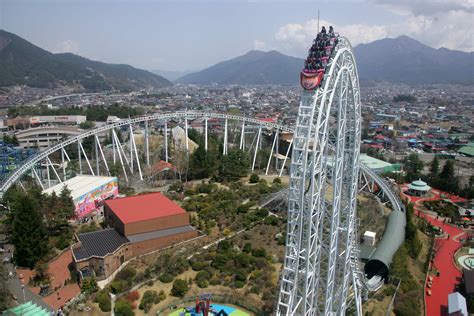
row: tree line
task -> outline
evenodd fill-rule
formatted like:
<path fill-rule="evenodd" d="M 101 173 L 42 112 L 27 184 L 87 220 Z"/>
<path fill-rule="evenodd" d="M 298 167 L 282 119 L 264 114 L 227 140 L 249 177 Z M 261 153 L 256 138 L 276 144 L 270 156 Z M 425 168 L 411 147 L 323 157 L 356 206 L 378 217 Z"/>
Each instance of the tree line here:
<path fill-rule="evenodd" d="M 14 247 L 13 261 L 20 267 L 34 268 L 48 261 L 53 249 L 61 250 L 69 246 L 73 238 L 73 230 L 68 221 L 75 216 L 75 207 L 69 191 L 66 187 L 62 190 L 59 196 L 54 193 L 50 195 L 43 194 L 40 188 L 36 186 L 32 186 L 26 191 L 13 187 L 8 190 L 4 195 L 3 200 L 8 210 L 7 229 L 10 236 L 10 241 Z"/>

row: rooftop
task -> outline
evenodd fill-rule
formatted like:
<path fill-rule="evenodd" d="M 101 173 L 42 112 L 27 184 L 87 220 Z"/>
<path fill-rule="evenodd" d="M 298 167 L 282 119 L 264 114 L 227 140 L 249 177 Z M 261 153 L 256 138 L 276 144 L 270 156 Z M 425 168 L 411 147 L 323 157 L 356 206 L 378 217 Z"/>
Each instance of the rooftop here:
<path fill-rule="evenodd" d="M 111 200 L 106 200 L 105 203 L 124 224 L 142 221 L 185 213 L 185 210 L 180 207 L 179 205 L 160 193 L 152 193 L 148 194 L 145 194 Z"/>
<path fill-rule="evenodd" d="M 410 184 L 408 185 L 409 189 L 413 190 L 424 191 L 428 191 L 432 188 L 431 187 L 427 185 L 428 184 L 420 179 L 414 181 Z"/>
<path fill-rule="evenodd" d="M 121 235 L 113 228 L 101 230 L 80 234 L 78 236 L 79 241 L 81 242 L 81 246 L 73 249 L 73 255 L 76 260 L 82 260 L 87 259 L 91 257 L 104 257 L 108 254 L 114 253 L 118 249 L 123 245 L 130 242 L 127 238 Z"/>
<path fill-rule="evenodd" d="M 76 176 L 62 183 L 60 183 L 43 191 L 43 193 L 50 194 L 54 192 L 59 196 L 64 186 L 66 186 L 71 192 L 71 197 L 76 200 L 84 195 L 97 188 L 110 182 L 115 181 L 115 186 L 117 183 L 117 178 L 115 177 L 91 176 L 87 175 L 79 175 L 81 176 Z"/>
<path fill-rule="evenodd" d="M 369 156 L 366 154 L 360 154 L 360 161 L 366 165 L 371 169 L 377 169 L 388 168 L 392 166 L 392 164 L 376 158 Z"/>
<path fill-rule="evenodd" d="M 166 237 L 183 233 L 188 232 L 195 231 L 195 229 L 188 225 L 186 226 L 176 227 L 168 229 L 164 229 L 156 231 L 149 232 L 138 234 L 128 236 L 127 238 L 133 243 L 149 240 Z"/>

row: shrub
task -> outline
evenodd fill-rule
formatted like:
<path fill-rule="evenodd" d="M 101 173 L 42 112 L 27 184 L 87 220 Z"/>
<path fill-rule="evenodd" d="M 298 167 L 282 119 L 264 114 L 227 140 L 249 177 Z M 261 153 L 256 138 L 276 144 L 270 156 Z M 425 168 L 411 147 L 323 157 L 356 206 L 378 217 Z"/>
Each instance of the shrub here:
<path fill-rule="evenodd" d="M 158 295 L 159 300 L 162 301 L 166 298 L 166 295 L 163 290 L 161 290 Z"/>
<path fill-rule="evenodd" d="M 260 179 L 258 175 L 256 174 L 252 174 L 249 179 L 249 182 L 252 183 L 258 183 Z"/>
<path fill-rule="evenodd" d="M 281 184 L 282 183 L 281 178 L 277 177 L 278 178 L 274 178 L 273 183 L 276 184 Z"/>
<path fill-rule="evenodd" d="M 134 268 L 130 267 L 126 267 L 117 273 L 115 279 L 122 280 L 128 280 L 132 278 L 136 275 L 136 271 Z"/>
<path fill-rule="evenodd" d="M 252 250 L 252 246 L 250 242 L 249 242 L 245 243 L 245 244 L 242 251 L 248 253 L 250 253 Z"/>
<path fill-rule="evenodd" d="M 168 283 L 172 282 L 174 278 L 171 274 L 165 273 L 163 274 L 159 277 L 159 280 L 164 283 Z"/>
<path fill-rule="evenodd" d="M 81 291 L 88 295 L 93 293 L 97 291 L 97 284 L 96 280 L 92 277 L 88 278 L 85 278 L 82 282 Z"/>
<path fill-rule="evenodd" d="M 220 278 L 216 276 L 212 276 L 209 282 L 212 285 L 217 285 L 221 284 L 221 280 Z"/>
<path fill-rule="evenodd" d="M 244 269 L 240 269 L 236 271 L 235 275 L 235 279 L 238 281 L 246 281 L 247 279 L 247 273 Z"/>
<path fill-rule="evenodd" d="M 268 225 L 277 226 L 279 222 L 279 221 L 277 217 L 273 215 L 269 216 L 268 216 L 264 219 L 263 223 L 266 225 Z"/>
<path fill-rule="evenodd" d="M 263 208 L 261 208 L 256 211 L 256 215 L 260 218 L 264 218 L 268 216 L 269 213 L 267 209 Z"/>
<path fill-rule="evenodd" d="M 100 309 L 104 312 L 110 312 L 111 310 L 111 303 L 108 289 L 103 289 L 97 293 L 95 300 L 99 305 Z"/>
<path fill-rule="evenodd" d="M 139 309 L 144 310 L 145 313 L 148 313 L 152 306 L 160 302 L 160 299 L 157 292 L 151 290 L 147 290 L 143 295 L 142 299 L 139 306 Z"/>
<path fill-rule="evenodd" d="M 195 262 L 191 262 L 191 266 L 194 271 L 198 271 L 202 270 L 208 266 L 210 265 L 206 262 L 202 261 L 197 261 Z"/>
<path fill-rule="evenodd" d="M 133 308 L 132 303 L 128 301 L 123 299 L 120 299 L 116 301 L 114 311 L 116 316 L 134 316 Z"/>
<path fill-rule="evenodd" d="M 111 292 L 115 294 L 125 292 L 129 287 L 127 281 L 123 280 L 113 280 L 109 285 Z"/>
<path fill-rule="evenodd" d="M 140 295 L 138 291 L 133 291 L 129 293 L 126 297 L 127 300 L 131 302 L 135 301 L 139 299 Z"/>
<path fill-rule="evenodd" d="M 236 288 L 243 288 L 245 285 L 246 284 L 242 281 L 235 281 L 235 282 L 234 284 Z"/>
<path fill-rule="evenodd" d="M 184 280 L 180 279 L 176 279 L 173 283 L 173 286 L 171 290 L 171 294 L 174 296 L 179 297 L 184 297 L 187 292 L 189 289 L 188 282 L 187 282 Z"/>
<path fill-rule="evenodd" d="M 258 248 L 256 249 L 252 249 L 252 255 L 255 257 L 266 257 L 266 250 L 263 248 Z"/>
<path fill-rule="evenodd" d="M 199 271 L 196 275 L 195 279 L 196 281 L 209 280 L 210 278 L 210 273 L 205 270 L 201 270 L 203 271 Z"/>

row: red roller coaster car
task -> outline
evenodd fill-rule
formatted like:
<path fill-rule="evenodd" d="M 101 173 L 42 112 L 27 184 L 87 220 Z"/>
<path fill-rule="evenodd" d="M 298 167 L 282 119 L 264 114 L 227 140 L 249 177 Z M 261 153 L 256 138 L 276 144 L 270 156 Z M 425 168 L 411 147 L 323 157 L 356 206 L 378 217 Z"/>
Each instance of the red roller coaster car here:
<path fill-rule="evenodd" d="M 331 56 L 338 41 L 338 35 L 334 31 L 331 25 L 329 29 L 329 33 L 327 33 L 325 28 L 323 25 L 321 32 L 317 34 L 317 36 L 312 45 L 305 63 L 305 67 L 300 74 L 300 82 L 302 87 L 306 90 L 313 90 L 319 88 L 324 78 L 325 70 L 329 62 Z"/>

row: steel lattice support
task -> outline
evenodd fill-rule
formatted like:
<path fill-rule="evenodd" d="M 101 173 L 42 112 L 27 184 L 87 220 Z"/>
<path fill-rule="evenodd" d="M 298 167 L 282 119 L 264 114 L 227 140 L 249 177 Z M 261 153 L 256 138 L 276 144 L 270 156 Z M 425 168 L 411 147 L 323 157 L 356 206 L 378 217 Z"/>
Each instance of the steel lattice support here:
<path fill-rule="evenodd" d="M 290 178 L 286 250 L 277 309 L 277 315 L 344 315 L 347 308 L 348 296 L 355 297 L 356 305 L 360 306 L 360 287 L 356 247 L 355 221 L 361 124 L 359 87 L 357 72 L 351 46 L 346 39 L 340 38 L 333 57 L 329 63 L 322 87 L 314 91 L 303 91 L 294 135 Z"/>

